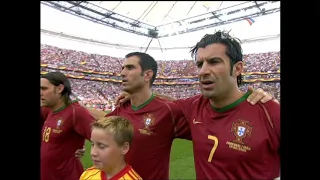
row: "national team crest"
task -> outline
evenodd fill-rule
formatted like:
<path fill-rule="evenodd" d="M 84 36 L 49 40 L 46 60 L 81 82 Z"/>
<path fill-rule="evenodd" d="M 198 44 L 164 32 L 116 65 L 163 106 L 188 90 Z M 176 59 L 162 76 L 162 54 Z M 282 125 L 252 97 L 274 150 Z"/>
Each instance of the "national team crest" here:
<path fill-rule="evenodd" d="M 155 121 L 155 117 L 154 114 L 148 113 L 144 115 L 143 116 L 143 120 L 142 122 L 144 126 L 144 128 L 140 129 L 139 130 L 139 131 L 141 134 L 150 135 L 154 133 L 150 130 L 150 127 L 154 125 Z"/>
<path fill-rule="evenodd" d="M 148 128 L 153 125 L 155 120 L 155 116 L 152 114 L 148 113 L 144 115 L 143 118 L 143 123 L 146 129 L 150 129 Z"/>
<path fill-rule="evenodd" d="M 57 129 L 58 129 L 63 125 L 63 121 L 62 118 L 61 118 L 57 120 Z"/>
<path fill-rule="evenodd" d="M 238 122 L 233 122 L 233 123 L 232 127 L 231 132 L 233 132 L 236 138 L 236 139 L 232 141 L 236 143 L 244 144 L 243 139 L 251 136 L 252 130 L 253 128 L 248 124 L 249 122 L 250 121 L 240 120 L 240 118 Z"/>
<path fill-rule="evenodd" d="M 244 136 L 246 131 L 246 127 L 240 126 L 238 126 L 237 129 L 237 135 L 240 137 Z"/>

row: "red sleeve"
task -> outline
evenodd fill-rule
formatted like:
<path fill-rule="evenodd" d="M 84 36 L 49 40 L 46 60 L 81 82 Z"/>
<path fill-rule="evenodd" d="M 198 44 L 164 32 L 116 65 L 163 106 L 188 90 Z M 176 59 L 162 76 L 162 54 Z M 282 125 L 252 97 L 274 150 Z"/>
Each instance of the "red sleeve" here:
<path fill-rule="evenodd" d="M 170 102 L 168 102 L 169 107 L 171 114 L 174 126 L 175 138 L 179 138 L 188 140 L 192 140 L 191 135 L 191 133 L 189 125 L 187 119 L 184 115 L 181 109 L 177 104 Z"/>
<path fill-rule="evenodd" d="M 41 107 L 41 118 L 43 121 L 43 123 L 46 119 L 50 111 L 50 109 L 45 107 Z"/>
<path fill-rule="evenodd" d="M 279 149 L 280 147 L 280 105 L 277 103 L 273 101 L 268 101 L 267 103 L 263 104 L 262 104 L 265 108 L 267 112 L 266 111 L 266 115 L 268 119 L 268 121 L 271 121 L 267 124 L 269 124 L 271 128 L 270 129 L 271 133 L 269 133 L 275 137 L 274 139 L 273 137 L 273 146 L 274 146 Z M 269 115 L 269 119 L 268 117 Z"/>
<path fill-rule="evenodd" d="M 88 140 L 92 139 L 91 138 L 91 125 L 95 120 L 93 116 L 92 116 L 88 110 L 83 107 L 79 106 L 74 106 L 74 121 L 75 131 L 79 134 L 84 137 Z"/>
<path fill-rule="evenodd" d="M 200 99 L 198 98 L 202 96 L 200 95 L 196 95 L 198 96 L 194 96 L 189 98 L 176 100 L 174 101 L 173 102 L 179 106 L 183 113 L 186 118 L 189 119 L 192 106 L 192 104 L 195 100 Z"/>
<path fill-rule="evenodd" d="M 40 124 L 41 130 L 44 123 L 47 118 L 49 113 L 50 113 L 50 109 L 45 107 L 41 107 L 40 120 Z"/>
<path fill-rule="evenodd" d="M 104 117 L 113 116 L 118 116 L 118 108 L 120 107 L 116 107 L 113 111 L 105 115 L 107 116 Z"/>
<path fill-rule="evenodd" d="M 42 135 L 41 137 L 42 131 L 42 130 L 44 123 L 46 120 L 50 111 L 50 109 L 45 107 L 41 107 L 40 110 L 40 124 L 39 129 L 40 127 L 39 131 L 40 129 L 39 133 L 40 131 L 40 143 L 42 140 Z"/>

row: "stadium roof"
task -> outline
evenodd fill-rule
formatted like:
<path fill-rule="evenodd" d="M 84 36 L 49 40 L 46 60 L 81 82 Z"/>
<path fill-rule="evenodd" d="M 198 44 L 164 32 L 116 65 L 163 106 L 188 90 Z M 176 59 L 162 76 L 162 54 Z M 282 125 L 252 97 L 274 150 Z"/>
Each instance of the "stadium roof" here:
<path fill-rule="evenodd" d="M 280 50 L 280 12 L 273 13 L 252 18 L 253 24 L 245 20 L 203 29 L 187 33 L 179 34 L 178 30 L 169 26 L 169 30 L 173 32 L 177 32 L 177 35 L 164 37 L 152 40 L 152 38 L 119 30 L 115 28 L 67 12 L 65 8 L 57 8 L 41 3 L 41 43 L 59 47 L 93 53 L 104 54 L 117 57 L 123 57 L 123 55 L 133 51 L 146 51 L 152 54 L 156 59 L 167 60 L 173 60 L 190 59 L 190 47 L 194 45 L 203 36 L 208 33 L 212 33 L 217 30 L 231 30 L 231 34 L 243 40 L 247 40 L 243 45 L 244 53 L 252 53 L 274 51 Z M 187 2 L 169 2 L 158 2 L 150 12 L 149 14 L 143 12 L 149 7 L 147 6 L 145 10 L 143 5 L 149 2 L 129 2 L 114 1 L 101 3 L 98 1 L 89 3 L 96 4 L 109 10 L 133 19 L 138 18 L 144 13 L 146 17 L 141 16 L 140 21 L 155 25 L 172 22 L 184 18 L 189 11 L 190 16 L 198 16 L 194 14 L 206 13 L 206 9 L 201 7 L 205 2 L 195 2 L 187 7 Z M 226 1 L 213 2 L 209 2 L 210 6 L 207 4 L 210 13 L 219 7 L 223 12 L 222 8 L 243 3 L 243 1 L 232 2 Z M 59 1 L 54 1 L 55 3 L 67 6 L 77 12 L 77 7 L 71 7 L 70 3 Z M 265 9 L 271 9 L 275 6 L 279 7 L 279 3 L 268 3 Z M 174 5 L 170 13 L 164 7 L 163 3 Z M 84 3 L 85 8 L 96 8 L 83 1 L 78 1 Z M 259 9 L 254 7 L 248 11 L 259 11 Z M 250 5 L 246 4 L 246 6 L 252 6 L 253 1 L 247 1 Z M 233 15 L 228 14 L 228 18 L 232 18 Z M 241 12 L 236 14 L 236 16 L 241 16 Z M 169 15 L 163 20 L 163 17 L 167 14 Z M 91 15 L 97 17 L 97 13 Z M 79 37 L 81 38 L 72 38 L 72 36 Z M 68 1 L 72 3 L 77 1 Z M 269 40 L 260 40 L 262 39 L 271 39 Z M 102 42 L 104 43 L 97 43 L 97 41 Z M 193 8 L 190 8 L 195 4 Z"/>
<path fill-rule="evenodd" d="M 214 11 L 237 5 L 238 5 L 251 2 L 250 1 L 88 1 L 96 5 L 119 14 L 129 17 L 134 19 L 154 26 L 158 26 L 191 17 L 197 16 L 205 13 Z M 254 4 L 254 1 L 250 3 Z"/>
<path fill-rule="evenodd" d="M 257 17 L 280 12 L 280 1 L 194 1 L 138 1 L 56 1 L 42 1 L 41 3 L 64 12 L 110 27 L 120 30 L 152 38 L 159 38 L 183 34 L 228 24 L 245 20 L 250 20 Z"/>

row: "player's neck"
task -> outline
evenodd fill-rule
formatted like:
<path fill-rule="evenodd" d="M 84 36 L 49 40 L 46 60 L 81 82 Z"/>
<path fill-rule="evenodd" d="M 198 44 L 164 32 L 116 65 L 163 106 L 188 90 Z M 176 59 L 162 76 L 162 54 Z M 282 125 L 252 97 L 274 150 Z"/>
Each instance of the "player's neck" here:
<path fill-rule="evenodd" d="M 231 104 L 241 98 L 244 94 L 237 88 L 236 88 L 229 93 L 219 97 L 210 99 L 210 103 L 213 107 L 218 108 L 222 108 L 230 104 Z"/>
<path fill-rule="evenodd" d="M 143 104 L 151 98 L 152 94 L 152 92 L 150 88 L 143 89 L 138 92 L 134 93 L 130 95 L 130 99 L 131 105 L 137 107 Z"/>
<path fill-rule="evenodd" d="M 53 111 L 51 112 L 54 112 L 60 109 L 61 107 L 62 109 L 65 105 L 64 101 L 61 99 L 59 100 L 58 100 L 56 104 L 53 106 L 49 108 Z"/>
<path fill-rule="evenodd" d="M 116 175 L 122 170 L 126 167 L 127 164 L 123 161 L 121 161 L 113 167 L 111 168 L 107 168 L 109 169 L 104 170 L 105 174 L 107 177 L 107 179 L 111 179 L 112 177 Z"/>

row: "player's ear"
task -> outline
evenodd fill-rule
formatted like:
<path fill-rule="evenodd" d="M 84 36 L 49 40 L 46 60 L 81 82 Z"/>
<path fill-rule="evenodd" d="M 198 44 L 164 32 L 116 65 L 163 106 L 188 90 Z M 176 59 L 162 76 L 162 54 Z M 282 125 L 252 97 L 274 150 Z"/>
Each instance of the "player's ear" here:
<path fill-rule="evenodd" d="M 124 155 L 128 152 L 130 148 L 130 144 L 127 142 L 125 142 L 122 146 L 122 150 L 121 148 L 122 151 L 123 156 Z"/>
<path fill-rule="evenodd" d="M 58 93 L 62 93 L 62 92 L 64 89 L 64 85 L 60 84 L 61 85 L 56 86 L 56 92 Z"/>
<path fill-rule="evenodd" d="M 145 81 L 150 81 L 151 80 L 153 75 L 153 71 L 150 69 L 148 71 L 147 69 L 144 73 L 144 77 Z"/>
<path fill-rule="evenodd" d="M 231 74 L 235 77 L 239 76 L 243 71 L 243 64 L 244 66 L 243 61 L 238 61 L 238 62 L 234 64 L 233 69 L 233 73 Z"/>

